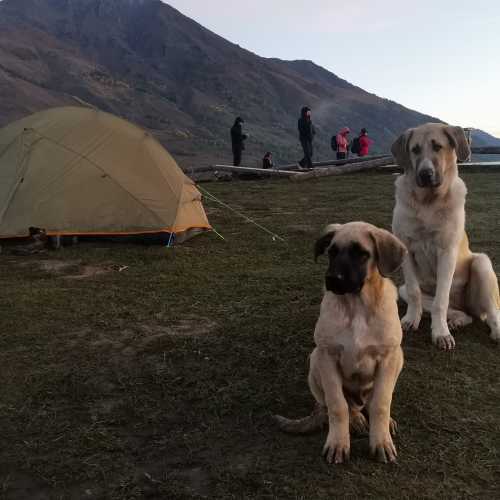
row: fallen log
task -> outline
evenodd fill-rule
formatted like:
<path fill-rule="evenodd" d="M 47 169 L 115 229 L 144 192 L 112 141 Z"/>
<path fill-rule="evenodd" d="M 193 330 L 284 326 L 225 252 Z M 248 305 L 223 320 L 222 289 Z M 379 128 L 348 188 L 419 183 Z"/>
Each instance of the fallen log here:
<path fill-rule="evenodd" d="M 236 166 L 224 165 L 216 165 L 212 168 L 215 170 L 229 171 L 239 173 L 250 173 L 274 176 L 291 176 L 296 174 L 297 172 L 290 171 L 278 169 L 267 169 L 247 167 Z"/>
<path fill-rule="evenodd" d="M 300 173 L 294 173 L 294 175 L 290 177 L 290 181 L 299 182 L 316 178 L 323 177 L 346 174 L 389 165 L 394 165 L 394 161 L 392 157 L 384 157 L 378 159 L 361 162 L 354 164 L 339 166 L 328 168 L 316 168 L 308 172 Z"/>
<path fill-rule="evenodd" d="M 212 172 L 214 169 L 213 165 L 207 165 L 205 166 L 200 166 L 188 168 L 184 169 L 184 173 L 188 174 L 188 175 L 200 173 Z"/>
<path fill-rule="evenodd" d="M 361 163 L 366 161 L 378 159 L 392 156 L 385 154 L 378 155 L 373 155 L 361 157 L 357 157 L 349 158 L 341 160 L 328 160 L 317 162 L 312 163 L 313 168 L 320 167 L 337 166 L 341 165 Z M 298 164 L 297 163 L 293 164 L 281 165 L 280 164 L 279 169 L 286 170 L 298 170 Z"/>
<path fill-rule="evenodd" d="M 459 163 L 458 165 L 460 169 L 465 168 L 465 169 L 471 167 L 500 167 L 500 162 L 496 161 L 492 161 L 490 162 L 469 162 Z"/>

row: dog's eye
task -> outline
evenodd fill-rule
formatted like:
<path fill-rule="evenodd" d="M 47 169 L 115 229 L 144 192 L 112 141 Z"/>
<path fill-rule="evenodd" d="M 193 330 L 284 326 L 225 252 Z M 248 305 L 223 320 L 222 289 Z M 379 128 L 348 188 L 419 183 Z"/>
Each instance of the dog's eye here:
<path fill-rule="evenodd" d="M 439 152 L 442 148 L 442 146 L 440 144 L 433 142 L 432 146 L 434 151 L 437 152 Z"/>
<path fill-rule="evenodd" d="M 414 146 L 411 151 L 412 151 L 413 154 L 418 155 L 421 153 L 421 149 L 420 144 L 419 146 L 418 144 Z"/>
<path fill-rule="evenodd" d="M 370 258 L 370 254 L 368 252 L 364 251 L 360 254 L 360 260 L 363 264 L 364 263 Z"/>
<path fill-rule="evenodd" d="M 356 243 L 353 243 L 349 249 L 350 257 L 362 263 L 366 262 L 368 259 L 370 255 L 362 246 Z"/>

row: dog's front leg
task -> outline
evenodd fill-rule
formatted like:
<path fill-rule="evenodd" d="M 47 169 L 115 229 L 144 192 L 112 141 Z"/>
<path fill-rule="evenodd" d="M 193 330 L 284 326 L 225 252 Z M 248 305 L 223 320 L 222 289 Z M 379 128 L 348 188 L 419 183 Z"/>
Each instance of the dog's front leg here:
<path fill-rule="evenodd" d="M 455 346 L 455 341 L 449 330 L 447 322 L 447 315 L 449 304 L 451 287 L 456 266 L 457 256 L 457 245 L 450 245 L 450 249 L 439 249 L 437 259 L 437 276 L 436 291 L 431 311 L 432 323 L 431 327 L 432 331 L 432 341 L 440 348 L 446 350 L 452 350 Z"/>
<path fill-rule="evenodd" d="M 350 451 L 349 418 L 349 411 L 348 404 L 344 396 L 342 386 L 342 377 L 337 364 L 338 363 L 337 356 L 330 354 L 326 347 L 318 347 L 316 353 L 316 357 L 315 361 L 318 367 L 326 405 L 328 410 L 329 430 L 327 438 L 323 449 L 323 453 L 328 463 L 333 463 L 337 464 L 349 459 Z"/>
<path fill-rule="evenodd" d="M 377 367 L 372 396 L 368 407 L 369 413 L 369 433 L 370 451 L 379 461 L 386 462 L 395 462 L 397 455 L 396 449 L 391 436 L 391 425 L 395 426 L 395 422 L 391 420 L 390 412 L 393 392 L 395 388 L 396 382 L 403 365 L 403 356 L 401 348 L 398 346 L 394 352 L 382 359 Z"/>
<path fill-rule="evenodd" d="M 405 259 L 403 265 L 403 272 L 405 281 L 406 297 L 401 297 L 407 301 L 407 310 L 405 315 L 401 321 L 402 326 L 405 331 L 418 329 L 422 315 L 422 295 L 415 269 L 415 263 L 410 253 Z"/>

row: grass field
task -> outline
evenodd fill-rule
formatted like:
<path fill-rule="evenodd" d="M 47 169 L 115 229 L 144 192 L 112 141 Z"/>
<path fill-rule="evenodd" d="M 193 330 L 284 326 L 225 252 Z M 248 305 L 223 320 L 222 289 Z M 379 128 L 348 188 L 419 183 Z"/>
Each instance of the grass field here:
<path fill-rule="evenodd" d="M 315 499 L 328 498 L 500 498 L 500 349 L 491 343 L 486 326 L 477 322 L 457 333 L 457 351 L 450 353 L 439 352 L 431 345 L 428 318 L 419 331 L 404 337 L 405 365 L 394 396 L 393 413 L 399 424 L 398 445 L 399 461 L 394 465 L 381 465 L 370 459 L 365 438 L 354 438 L 350 464 L 330 467 L 320 457 L 325 433 L 299 437 L 279 433 L 269 415 L 276 412 L 292 417 L 307 415 L 313 405 L 306 381 L 308 355 L 313 347 L 313 328 L 318 314 L 325 261 L 313 264 L 312 243 L 324 224 L 361 219 L 389 228 L 393 203 L 393 176 L 389 174 L 360 174 L 294 185 L 285 180 L 212 184 L 202 186 L 286 239 L 284 245 L 209 200 L 205 203 L 211 221 L 226 241 L 208 233 L 175 248 L 87 244 L 26 258 L 0 254 L 1 299 L 0 308 L 0 499 L 125 498 Z M 473 248 L 488 252 L 500 271 L 499 191 L 500 171 L 490 170 L 464 174 L 469 190 L 467 227 Z"/>

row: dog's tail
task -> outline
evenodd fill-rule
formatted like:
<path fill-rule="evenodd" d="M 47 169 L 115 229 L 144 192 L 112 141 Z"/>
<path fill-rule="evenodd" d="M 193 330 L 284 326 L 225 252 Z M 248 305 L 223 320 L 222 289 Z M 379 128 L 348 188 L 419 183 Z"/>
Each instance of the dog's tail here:
<path fill-rule="evenodd" d="M 303 418 L 297 419 L 289 419 L 279 415 L 274 415 L 273 417 L 282 431 L 294 434 L 305 434 L 313 432 L 322 428 L 327 423 L 328 419 L 327 411 L 326 407 L 316 405 L 311 414 Z"/>

